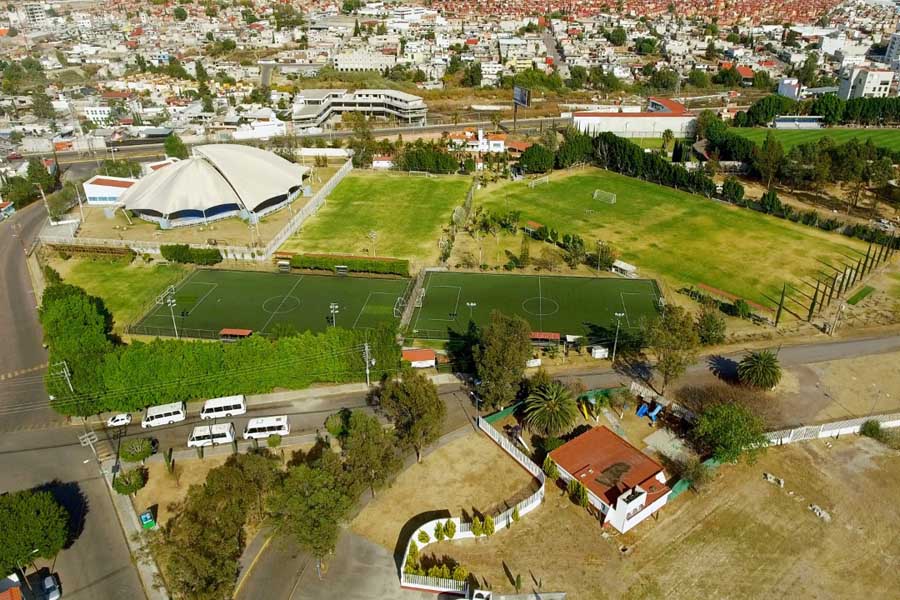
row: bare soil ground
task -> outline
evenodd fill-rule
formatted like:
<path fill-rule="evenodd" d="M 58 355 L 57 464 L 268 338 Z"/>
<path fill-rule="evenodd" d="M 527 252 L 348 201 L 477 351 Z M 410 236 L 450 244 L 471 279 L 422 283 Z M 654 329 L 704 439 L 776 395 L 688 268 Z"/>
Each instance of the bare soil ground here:
<path fill-rule="evenodd" d="M 537 489 L 536 481 L 487 437 L 475 431 L 435 451 L 399 475 L 391 487 L 381 492 L 357 517 L 351 524 L 353 531 L 394 552 L 404 528 L 413 530 L 423 522 L 447 516 L 463 516 L 468 519 L 477 514 L 492 514 L 503 510 L 519 501 Z"/>
<path fill-rule="evenodd" d="M 756 465 L 723 466 L 702 494 L 685 493 L 662 511 L 657 522 L 650 518 L 626 536 L 602 526 L 557 491 L 549 489 L 545 503 L 508 531 L 501 531 L 489 539 L 444 542 L 428 547 L 427 553 L 454 558 L 495 591 L 512 593 L 515 576 L 521 574 L 525 590 L 566 591 L 573 600 L 612 598 L 862 598 L 894 598 L 900 581 L 900 539 L 894 526 L 900 517 L 896 503 L 885 501 L 900 492 L 900 455 L 871 440 L 853 437 L 836 441 L 830 449 L 821 441 L 770 449 Z M 762 472 L 772 473 L 786 480 L 783 490 L 762 480 Z M 832 522 L 824 522 L 807 508 L 814 503 L 830 513 Z"/>
<path fill-rule="evenodd" d="M 165 464 L 161 462 L 154 462 L 147 465 L 148 473 L 147 484 L 136 494 L 133 503 L 137 511 L 141 512 L 152 506 L 157 506 L 157 523 L 161 526 L 177 513 L 178 505 L 186 498 L 189 487 L 196 484 L 203 484 L 209 471 L 225 463 L 227 456 L 215 456 L 200 460 L 192 460 L 176 461 L 176 475 L 170 475 L 166 470 Z"/>

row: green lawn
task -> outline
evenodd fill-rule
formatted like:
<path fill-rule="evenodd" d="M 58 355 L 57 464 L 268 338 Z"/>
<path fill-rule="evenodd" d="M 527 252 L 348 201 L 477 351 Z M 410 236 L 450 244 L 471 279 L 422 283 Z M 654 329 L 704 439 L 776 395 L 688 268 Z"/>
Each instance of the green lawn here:
<path fill-rule="evenodd" d="M 698 196 L 598 169 L 591 168 L 569 172 L 555 172 L 550 177 L 550 183 L 530 188 L 524 182 L 505 182 L 480 192 L 475 199 L 487 208 L 501 212 L 514 209 L 522 211 L 521 223 L 531 219 L 564 233 L 577 233 L 585 239 L 589 251 L 593 251 L 597 240 L 612 242 L 620 251 L 622 259 L 638 266 L 641 276 L 657 276 L 676 286 L 702 283 L 772 307 L 785 282 L 797 284 L 801 278 L 824 268 L 820 261 L 836 264 L 842 256 L 852 255 L 854 264 L 858 256 L 854 250 L 866 248 L 861 242 L 741 208 L 734 207 Z M 502 249 L 518 253 L 521 237 L 506 236 L 499 252 L 485 251 L 485 262 L 506 262 Z M 614 205 L 592 200 L 595 188 L 618 194 Z M 530 252 L 532 257 L 538 256 L 544 245 L 533 241 Z M 455 254 L 451 262 L 459 261 Z"/>
<path fill-rule="evenodd" d="M 443 227 L 449 225 L 453 209 L 463 203 L 471 181 L 469 177 L 457 176 L 424 177 L 390 173 L 364 172 L 354 171 L 344 179 L 329 197 L 324 207 L 304 224 L 300 231 L 282 246 L 280 250 L 306 252 L 321 252 L 366 255 L 371 251 L 372 243 L 368 236 L 371 231 L 376 232 L 375 251 L 377 255 L 409 259 L 420 264 L 434 264 L 439 256 L 439 242 Z"/>
<path fill-rule="evenodd" d="M 82 259 L 74 258 L 54 265 L 62 273 L 64 282 L 84 288 L 90 294 L 102 298 L 114 317 L 116 328 L 121 328 L 137 319 L 148 304 L 166 285 L 173 284 L 183 277 L 186 269 L 177 265 L 154 266 L 143 264 L 139 259 L 128 265 L 121 261 Z"/>
<path fill-rule="evenodd" d="M 240 328 L 266 334 L 277 324 L 291 325 L 298 331 L 322 331 L 331 324 L 331 303 L 337 304 L 336 322 L 338 326 L 348 328 L 373 328 L 381 322 L 394 320 L 394 304 L 407 288 L 408 280 L 379 278 L 347 277 L 213 270 L 196 270 L 179 285 L 176 292 L 175 320 L 181 334 L 192 337 L 211 337 L 223 328 Z M 138 325 L 134 332 L 150 335 L 172 335 L 172 314 L 167 308 L 154 306 Z"/>
<path fill-rule="evenodd" d="M 845 143 L 854 138 L 864 143 L 870 138 L 875 145 L 895 151 L 900 151 L 900 129 L 856 128 L 833 128 L 814 130 L 780 130 L 764 128 L 732 128 L 730 131 L 748 138 L 758 144 L 762 144 L 769 132 L 773 133 L 782 144 L 785 150 L 802 143 L 812 142 L 824 137 L 831 137 L 836 143 Z"/>
<path fill-rule="evenodd" d="M 588 277 L 538 276 L 502 274 L 431 272 L 426 277 L 421 307 L 414 312 L 411 324 L 413 335 L 423 338 L 447 339 L 454 334 L 464 334 L 471 320 L 483 327 L 488 324 L 491 312 L 496 309 L 506 314 L 516 314 L 529 321 L 532 330 L 586 336 L 592 341 L 612 341 L 616 325 L 616 313 L 621 314 L 621 335 L 638 331 L 643 321 L 655 317 L 658 312 L 659 289 L 653 280 Z"/>
<path fill-rule="evenodd" d="M 867 285 L 862 288 L 854 294 L 848 299 L 847 303 L 851 305 L 856 305 L 867 297 L 876 290 L 874 288 Z"/>

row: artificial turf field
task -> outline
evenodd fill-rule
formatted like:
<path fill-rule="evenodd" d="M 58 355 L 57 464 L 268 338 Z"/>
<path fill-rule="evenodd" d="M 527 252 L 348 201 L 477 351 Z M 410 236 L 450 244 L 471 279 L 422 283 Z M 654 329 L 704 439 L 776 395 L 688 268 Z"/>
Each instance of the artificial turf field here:
<path fill-rule="evenodd" d="M 503 182 L 478 192 L 476 202 L 488 210 L 502 213 L 509 210 L 521 211 L 520 224 L 532 219 L 559 232 L 581 234 L 591 252 L 597 240 L 611 243 L 619 250 L 622 259 L 637 266 L 641 275 L 660 278 L 674 286 L 705 284 L 737 296 L 772 307 L 776 306 L 784 283 L 795 285 L 819 271 L 829 272 L 827 265 L 855 264 L 865 253 L 866 245 L 860 241 L 659 185 L 595 168 L 552 172 L 548 183 L 529 188 L 525 181 Z M 519 254 L 522 235 L 499 235 L 499 249 L 494 249 L 494 240 L 489 237 L 483 242 L 485 262 L 497 265 L 507 261 L 505 250 Z M 462 262 L 462 252 L 469 252 L 478 257 L 478 249 L 470 237 L 458 236 L 450 263 Z M 598 189 L 615 193 L 618 200 L 613 205 L 593 199 L 593 192 Z M 529 251 L 534 258 L 552 247 L 533 241 Z"/>
<path fill-rule="evenodd" d="M 426 274 L 421 308 L 415 309 L 410 326 L 414 337 L 448 340 L 453 334 L 464 334 L 471 320 L 480 326 L 488 325 L 491 311 L 498 310 L 508 315 L 519 315 L 530 323 L 532 331 L 554 332 L 563 335 L 582 335 L 593 341 L 610 340 L 616 327 L 616 313 L 622 313 L 621 326 L 623 332 L 637 331 L 643 322 L 658 315 L 660 292 L 654 280 L 631 279 L 437 272 Z"/>
<path fill-rule="evenodd" d="M 339 309 L 336 318 L 337 326 L 348 328 L 374 328 L 378 323 L 394 320 L 394 304 L 406 289 L 409 281 L 405 279 L 388 279 L 211 270 L 196 270 L 176 286 L 175 319 L 181 334 L 190 337 L 213 337 L 222 328 L 242 328 L 265 334 L 278 324 L 290 324 L 299 331 L 321 332 L 330 325 L 330 305 L 337 302 Z M 169 336 L 174 335 L 169 307 L 156 305 L 131 329 L 134 333 Z"/>
<path fill-rule="evenodd" d="M 809 142 L 814 142 L 824 137 L 830 137 L 837 143 L 842 144 L 854 139 L 864 144 L 869 138 L 877 146 L 886 148 L 893 151 L 900 151 L 900 129 L 883 128 L 830 128 L 811 130 L 781 130 L 766 128 L 731 128 L 730 131 L 749 139 L 757 144 L 762 144 L 770 131 L 780 142 L 786 151 L 797 145 Z"/>
<path fill-rule="evenodd" d="M 472 179 L 456 175 L 428 177 L 396 173 L 355 171 L 347 175 L 329 196 L 325 205 L 303 225 L 299 231 L 282 245 L 281 251 L 320 252 L 365 255 L 372 251 L 371 231 L 376 234 L 374 249 L 378 256 L 403 258 L 422 264 L 435 264 L 440 251 L 438 245 L 443 227 L 449 224 L 454 208 L 463 204 Z"/>

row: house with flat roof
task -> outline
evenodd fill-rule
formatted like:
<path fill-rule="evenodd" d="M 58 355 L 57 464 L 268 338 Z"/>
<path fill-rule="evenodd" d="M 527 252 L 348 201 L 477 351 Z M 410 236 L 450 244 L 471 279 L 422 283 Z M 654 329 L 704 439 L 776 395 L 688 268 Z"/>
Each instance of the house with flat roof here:
<path fill-rule="evenodd" d="M 83 183 L 83 189 L 85 194 L 86 202 L 91 205 L 104 204 L 117 204 L 122 194 L 134 185 L 139 180 L 135 178 L 127 178 L 102 175 L 97 175 Z"/>
<path fill-rule="evenodd" d="M 666 504 L 671 490 L 666 484 L 666 476 L 661 465 L 656 461 L 604 426 L 594 428 L 578 436 L 550 453 L 550 457 L 556 463 L 561 479 L 567 483 L 572 480 L 577 480 L 586 488 L 589 500 L 589 509 L 603 524 L 611 526 L 621 533 L 627 532 L 648 517 L 655 514 Z"/>

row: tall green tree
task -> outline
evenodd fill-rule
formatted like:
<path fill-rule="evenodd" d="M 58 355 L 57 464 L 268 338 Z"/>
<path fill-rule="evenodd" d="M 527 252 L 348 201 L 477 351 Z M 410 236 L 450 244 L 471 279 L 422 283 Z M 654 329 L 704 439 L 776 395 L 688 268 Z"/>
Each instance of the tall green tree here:
<path fill-rule="evenodd" d="M 414 449 L 417 457 L 417 461 L 421 460 L 421 451 L 427 446 L 437 440 L 440 435 L 446 413 L 446 407 L 438 395 L 436 386 L 425 376 L 412 369 L 405 369 L 398 380 L 386 380 L 379 395 L 380 408 L 394 425 L 397 438 L 403 446 Z"/>
<path fill-rule="evenodd" d="M 765 447 L 767 439 L 764 433 L 762 421 L 742 405 L 733 403 L 716 405 L 703 411 L 699 417 L 696 426 L 692 431 L 693 438 L 705 451 L 709 451 L 718 462 L 736 463 L 741 457 L 746 457 L 751 463 Z"/>
<path fill-rule="evenodd" d="M 576 401 L 568 388 L 559 381 L 552 381 L 548 384 L 542 385 L 532 391 L 525 401 L 525 415 L 524 420 L 530 429 L 544 436 L 558 436 L 570 430 L 577 418 L 578 412 Z"/>
<path fill-rule="evenodd" d="M 762 389 L 770 389 L 776 387 L 782 376 L 782 370 L 777 355 L 774 351 L 766 349 L 751 352 L 741 360 L 738 366 L 738 375 L 741 382 L 749 386 Z"/>
<path fill-rule="evenodd" d="M 181 139 L 176 133 L 173 133 L 164 139 L 164 149 L 167 156 L 182 159 L 188 158 L 189 154 L 187 147 Z"/>
<path fill-rule="evenodd" d="M 353 411 L 350 417 L 348 432 L 342 443 L 345 466 L 352 478 L 369 488 L 374 496 L 377 490 L 384 486 L 399 469 L 402 464 L 396 452 L 396 442 L 392 434 L 386 431 L 376 417 L 371 416 L 361 411 Z"/>
<path fill-rule="evenodd" d="M 530 327 L 525 320 L 517 316 L 508 316 L 496 310 L 491 313 L 489 325 L 483 330 L 481 341 L 474 349 L 474 355 L 477 375 L 481 381 L 480 391 L 483 399 L 488 407 L 498 407 L 507 405 L 515 399 L 518 388 L 523 376 L 526 362 L 531 356 Z"/>
<path fill-rule="evenodd" d="M 645 332 L 647 345 L 656 357 L 656 368 L 663 380 L 662 393 L 672 381 L 684 374 L 688 366 L 696 360 L 700 340 L 692 318 L 683 308 L 673 305 L 667 305 L 659 318 L 652 322 Z"/>
<path fill-rule="evenodd" d="M 758 149 L 754 157 L 754 164 L 767 188 L 770 189 L 774 180 L 782 166 L 784 159 L 784 151 L 781 144 L 771 131 L 769 131 L 764 142 Z"/>
<path fill-rule="evenodd" d="M 526 173 L 545 173 L 549 171 L 553 168 L 555 158 L 552 152 L 540 144 L 533 144 L 525 150 L 519 160 L 519 164 Z"/>
<path fill-rule="evenodd" d="M 0 572 L 7 574 L 20 567 L 25 567 L 37 558 L 53 559 L 66 544 L 69 534 L 69 515 L 65 508 L 57 502 L 50 492 L 26 490 L 0 495 L 0 529 L 3 533 L 3 541 L 0 545 Z"/>
<path fill-rule="evenodd" d="M 290 469 L 283 483 L 282 488 L 271 497 L 269 507 L 272 516 L 282 532 L 293 537 L 299 545 L 320 561 L 334 550 L 340 531 L 341 522 L 345 519 L 353 501 L 339 480 L 327 470 L 302 464 Z"/>

